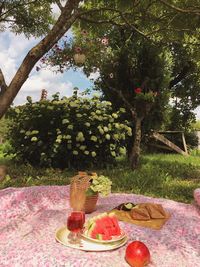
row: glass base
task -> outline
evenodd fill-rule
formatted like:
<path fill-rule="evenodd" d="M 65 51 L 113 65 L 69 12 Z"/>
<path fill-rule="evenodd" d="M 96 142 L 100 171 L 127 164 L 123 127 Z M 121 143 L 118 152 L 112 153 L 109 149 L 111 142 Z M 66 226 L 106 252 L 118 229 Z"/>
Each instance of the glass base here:
<path fill-rule="evenodd" d="M 70 232 L 68 236 L 69 242 L 71 244 L 80 244 L 81 240 L 80 237 L 80 233 L 78 232 Z"/>

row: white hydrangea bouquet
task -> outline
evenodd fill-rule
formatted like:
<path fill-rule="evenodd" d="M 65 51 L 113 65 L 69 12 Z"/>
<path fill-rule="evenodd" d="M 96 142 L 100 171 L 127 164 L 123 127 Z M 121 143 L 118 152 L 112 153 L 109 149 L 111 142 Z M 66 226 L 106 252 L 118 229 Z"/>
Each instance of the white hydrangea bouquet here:
<path fill-rule="evenodd" d="M 105 197 L 109 195 L 111 192 L 112 181 L 107 177 L 102 175 L 98 176 L 99 175 L 93 175 L 95 176 L 91 176 L 90 183 L 90 185 L 86 192 L 86 196 L 90 196 L 94 195 L 98 193 L 103 196 Z"/>

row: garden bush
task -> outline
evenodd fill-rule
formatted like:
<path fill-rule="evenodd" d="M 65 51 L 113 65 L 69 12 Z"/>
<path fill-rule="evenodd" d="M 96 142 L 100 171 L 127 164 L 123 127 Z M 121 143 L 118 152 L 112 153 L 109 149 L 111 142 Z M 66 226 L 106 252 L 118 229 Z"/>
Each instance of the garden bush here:
<path fill-rule="evenodd" d="M 11 121 L 9 128 L 9 136 L 10 142 L 13 148 L 11 152 L 16 154 L 16 159 L 33 165 L 42 166 L 48 166 L 62 168 L 69 167 L 82 168 L 94 166 L 102 166 L 113 161 L 118 156 L 122 153 L 124 153 L 125 141 L 132 133 L 127 121 L 122 122 L 121 115 L 126 111 L 122 108 L 117 111 L 113 111 L 111 103 L 107 101 L 102 101 L 97 97 L 87 98 L 78 96 L 76 91 L 72 97 L 59 99 L 58 94 L 54 95 L 52 101 L 44 100 L 33 103 L 30 97 L 27 98 L 28 102 L 24 105 L 12 108 L 9 113 L 9 117 Z"/>

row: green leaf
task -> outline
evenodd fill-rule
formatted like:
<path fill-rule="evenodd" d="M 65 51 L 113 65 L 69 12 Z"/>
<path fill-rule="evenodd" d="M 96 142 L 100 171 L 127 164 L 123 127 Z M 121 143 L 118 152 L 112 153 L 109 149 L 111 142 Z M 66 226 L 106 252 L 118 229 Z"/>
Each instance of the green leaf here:
<path fill-rule="evenodd" d="M 96 191 L 95 193 L 91 188 L 88 188 L 86 192 L 86 196 L 92 196 L 96 195 Z"/>

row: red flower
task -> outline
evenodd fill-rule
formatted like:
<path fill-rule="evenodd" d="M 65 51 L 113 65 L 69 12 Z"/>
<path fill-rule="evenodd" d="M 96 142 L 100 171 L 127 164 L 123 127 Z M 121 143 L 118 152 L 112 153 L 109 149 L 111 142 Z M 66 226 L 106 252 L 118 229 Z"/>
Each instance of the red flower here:
<path fill-rule="evenodd" d="M 87 35 L 89 33 L 85 30 L 82 30 L 81 34 L 82 32 L 82 35 Z"/>
<path fill-rule="evenodd" d="M 133 91 L 137 94 L 139 94 L 143 91 L 142 90 L 141 88 L 137 88 Z"/>
<path fill-rule="evenodd" d="M 80 53 L 82 51 L 81 47 L 75 47 L 75 52 Z"/>

